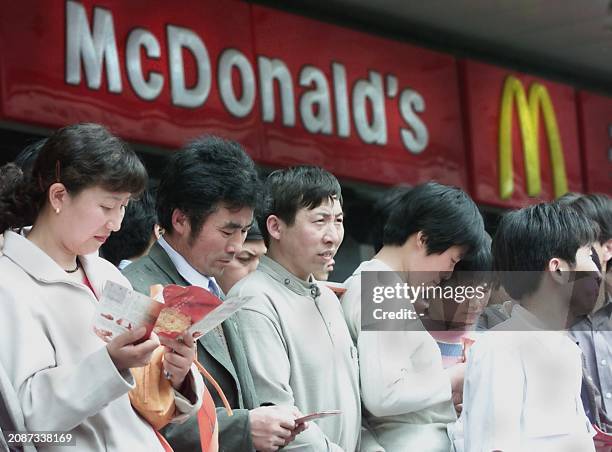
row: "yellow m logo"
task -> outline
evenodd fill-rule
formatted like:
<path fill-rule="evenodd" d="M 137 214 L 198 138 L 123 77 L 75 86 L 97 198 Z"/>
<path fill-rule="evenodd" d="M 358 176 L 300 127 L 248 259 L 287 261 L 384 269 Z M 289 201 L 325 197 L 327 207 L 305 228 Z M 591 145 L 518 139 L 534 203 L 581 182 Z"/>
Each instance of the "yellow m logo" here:
<path fill-rule="evenodd" d="M 513 104 L 516 100 L 524 156 L 526 188 L 528 196 L 538 196 L 541 192 L 541 182 L 539 136 L 539 117 L 542 110 L 549 146 L 554 195 L 558 198 L 568 191 L 567 177 L 565 169 L 564 156 L 554 109 L 546 87 L 538 83 L 532 83 L 529 89 L 528 100 L 522 84 L 520 80 L 513 76 L 508 76 L 504 85 L 501 102 L 499 137 L 499 187 L 501 199 L 510 199 L 514 189 L 513 179 L 512 118 Z"/>

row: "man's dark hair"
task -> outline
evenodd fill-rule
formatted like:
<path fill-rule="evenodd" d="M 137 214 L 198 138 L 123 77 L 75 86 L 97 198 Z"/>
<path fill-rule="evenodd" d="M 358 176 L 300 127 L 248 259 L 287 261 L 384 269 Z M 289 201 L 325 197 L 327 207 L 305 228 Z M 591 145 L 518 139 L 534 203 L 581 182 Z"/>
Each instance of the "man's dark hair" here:
<path fill-rule="evenodd" d="M 262 213 L 259 217 L 260 226 L 266 245 L 269 245 L 269 235 L 266 224 L 267 218 L 271 215 L 275 215 L 289 226 L 293 225 L 298 210 L 302 208 L 313 209 L 319 206 L 326 200 L 337 199 L 342 204 L 343 203 L 340 184 L 334 175 L 322 168 L 313 166 L 297 166 L 291 168 L 276 170 L 269 175 L 265 183 L 265 203 L 262 209 Z"/>
<path fill-rule="evenodd" d="M 486 283 L 489 284 L 493 282 L 493 258 L 491 248 L 492 239 L 488 233 L 484 232 L 483 239 L 480 244 L 464 256 L 454 267 L 454 273 L 457 272 L 461 281 L 464 285 L 469 283 L 473 285 Z"/>
<path fill-rule="evenodd" d="M 453 246 L 465 246 L 468 252 L 479 245 L 483 239 L 484 229 L 483 219 L 475 203 L 465 192 L 458 188 L 442 185 L 435 182 L 429 182 L 416 186 L 403 194 L 394 202 L 383 232 L 383 245 L 402 246 L 410 236 L 420 231 L 424 233 L 427 249 L 427 254 L 442 253 Z"/>
<path fill-rule="evenodd" d="M 131 200 L 127 206 L 120 230 L 112 233 L 105 243 L 100 248 L 102 256 L 116 266 L 124 259 L 128 259 L 140 256 L 146 252 L 151 241 L 157 219 L 155 208 L 155 199 L 154 190 L 148 188 L 139 199 Z"/>
<path fill-rule="evenodd" d="M 256 221 L 254 221 L 251 227 L 248 231 L 246 236 L 245 241 L 258 241 L 263 240 L 263 236 Z"/>
<path fill-rule="evenodd" d="M 182 149 L 171 156 L 159 184 L 156 204 L 159 223 L 168 233 L 172 233 L 172 214 L 175 209 L 180 209 L 190 221 L 192 239 L 198 234 L 207 217 L 221 205 L 229 209 L 239 209 L 245 207 L 256 209 L 258 203 L 261 186 L 254 163 L 238 143 L 213 136 L 206 136 L 189 143 Z"/>
<path fill-rule="evenodd" d="M 587 217 L 599 225 L 599 234 L 598 241 L 602 244 L 612 239 L 612 199 L 608 196 L 604 194 L 593 194 L 581 195 L 570 193 L 560 198 L 558 202 L 564 205 L 568 205 L 582 215 Z"/>
<path fill-rule="evenodd" d="M 581 215 L 573 209 L 558 202 L 533 205 L 519 210 L 506 213 L 501 219 L 492 243 L 494 270 L 498 272 L 501 284 L 513 299 L 518 300 L 536 291 L 549 261 L 554 258 L 563 259 L 571 265 L 575 265 L 575 257 L 578 249 L 596 241 L 598 234 L 598 226 L 585 216 Z"/>
<path fill-rule="evenodd" d="M 390 189 L 383 194 L 374 204 L 372 218 L 370 233 L 370 241 L 372 244 L 376 254 L 383 247 L 384 229 L 390 214 L 394 211 L 396 206 L 403 196 L 411 190 L 411 188 L 406 186 L 398 186 Z"/>

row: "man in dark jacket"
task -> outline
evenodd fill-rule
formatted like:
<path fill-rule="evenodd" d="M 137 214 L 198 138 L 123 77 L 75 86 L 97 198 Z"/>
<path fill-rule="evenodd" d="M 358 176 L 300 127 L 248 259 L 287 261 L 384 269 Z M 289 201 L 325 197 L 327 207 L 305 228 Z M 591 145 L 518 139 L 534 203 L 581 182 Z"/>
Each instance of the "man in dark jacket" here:
<path fill-rule="evenodd" d="M 260 185 L 253 162 L 238 144 L 213 137 L 207 137 L 193 142 L 172 156 L 161 179 L 157 195 L 157 211 L 159 223 L 167 232 L 153 246 L 148 254 L 126 268 L 124 272 L 136 291 L 148 294 L 150 285 L 159 284 L 197 285 L 221 296 L 216 280 L 240 250 L 253 220 L 253 212 L 258 200 Z M 219 426 L 219 444 L 222 451 L 274 451 L 291 441 L 299 431 L 294 421 L 300 414 L 294 407 L 268 406 L 261 407 L 255 392 L 237 322 L 233 317 L 198 340 L 198 359 L 219 383 L 234 411 L 233 416 L 228 416 L 215 389 L 209 385 L 209 390 L 215 401 Z M 182 425 L 172 424 L 166 427 L 163 432 L 175 451 L 194 451 L 200 448 L 197 420 L 194 416 Z"/>

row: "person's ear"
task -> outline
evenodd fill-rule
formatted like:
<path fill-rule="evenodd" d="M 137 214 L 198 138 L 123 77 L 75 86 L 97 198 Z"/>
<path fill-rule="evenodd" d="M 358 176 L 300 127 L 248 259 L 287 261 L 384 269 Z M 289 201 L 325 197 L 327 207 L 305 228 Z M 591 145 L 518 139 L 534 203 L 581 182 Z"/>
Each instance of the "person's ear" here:
<path fill-rule="evenodd" d="M 49 188 L 48 193 L 48 199 L 52 210 L 57 214 L 61 212 L 65 205 L 69 195 L 67 189 L 61 182 L 57 182 L 52 184 Z"/>
<path fill-rule="evenodd" d="M 553 258 L 548 261 L 547 269 L 552 279 L 559 284 L 563 285 L 568 283 L 570 279 L 570 269 L 568 264 L 564 260 L 557 258 Z"/>
<path fill-rule="evenodd" d="M 164 230 L 159 224 L 155 224 L 154 227 L 154 232 L 155 240 L 157 240 L 164 234 Z"/>
<path fill-rule="evenodd" d="M 416 237 L 416 244 L 417 248 L 421 249 L 422 247 L 426 252 L 427 246 L 427 238 L 424 232 L 422 231 L 418 231 Z"/>
<path fill-rule="evenodd" d="M 188 236 L 191 232 L 191 228 L 190 221 L 186 214 L 182 210 L 175 208 L 172 213 L 172 217 L 171 217 L 173 229 L 178 235 L 183 237 Z"/>
<path fill-rule="evenodd" d="M 285 226 L 284 222 L 279 218 L 275 215 L 269 215 L 266 221 L 266 225 L 269 235 L 276 240 L 280 240 L 283 231 Z"/>

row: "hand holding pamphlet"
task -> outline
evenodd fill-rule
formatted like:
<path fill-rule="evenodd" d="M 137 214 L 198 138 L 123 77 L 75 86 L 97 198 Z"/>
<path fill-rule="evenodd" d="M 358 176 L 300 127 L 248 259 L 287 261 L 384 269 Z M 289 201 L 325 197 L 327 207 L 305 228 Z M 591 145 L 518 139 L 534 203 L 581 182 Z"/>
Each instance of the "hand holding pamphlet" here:
<path fill-rule="evenodd" d="M 295 420 L 295 424 L 297 425 L 317 419 L 341 414 L 341 410 L 328 410 L 326 411 L 314 412 L 296 419 Z"/>
<path fill-rule="evenodd" d="M 229 317 L 249 301 L 250 297 L 236 297 L 223 301 L 205 289 L 195 286 L 182 287 L 177 285 L 157 286 L 152 287 L 153 298 L 147 296 L 126 288 L 109 280 L 105 286 L 96 311 L 93 328 L 95 333 L 106 342 L 110 342 L 115 337 L 127 331 L 143 326 L 147 328 L 146 339 L 152 331 L 159 335 L 171 338 L 175 338 L 187 331 L 196 339 L 211 330 Z"/>

